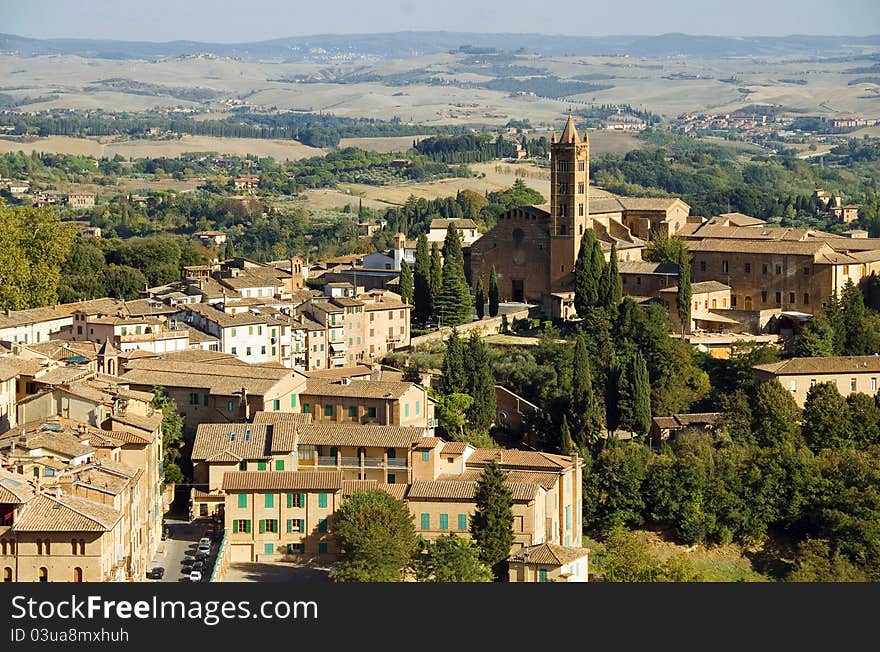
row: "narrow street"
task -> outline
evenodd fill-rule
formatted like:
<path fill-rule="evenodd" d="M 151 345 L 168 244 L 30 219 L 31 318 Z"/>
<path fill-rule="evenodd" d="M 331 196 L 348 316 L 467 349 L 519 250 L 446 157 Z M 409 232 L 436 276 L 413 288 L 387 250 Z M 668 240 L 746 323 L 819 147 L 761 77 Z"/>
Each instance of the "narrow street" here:
<path fill-rule="evenodd" d="M 204 536 L 208 525 L 208 521 L 197 521 L 190 523 L 184 520 L 166 519 L 168 534 L 166 540 L 162 541 L 159 550 L 154 557 L 150 568 L 158 566 L 165 568 L 165 573 L 162 580 L 146 580 L 149 581 L 176 582 L 188 582 L 190 573 L 199 539 Z M 203 571 L 203 582 L 208 581 L 212 569 L 217 548 L 216 543 L 212 541 L 212 547 Z"/>

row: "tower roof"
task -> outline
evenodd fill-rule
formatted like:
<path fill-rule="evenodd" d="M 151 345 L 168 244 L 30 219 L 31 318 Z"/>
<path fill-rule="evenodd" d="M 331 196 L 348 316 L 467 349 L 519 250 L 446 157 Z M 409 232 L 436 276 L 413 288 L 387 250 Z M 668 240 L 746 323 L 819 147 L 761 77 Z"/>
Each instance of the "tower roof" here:
<path fill-rule="evenodd" d="M 107 356 L 108 355 L 118 355 L 120 352 L 111 342 L 108 337 L 104 342 L 99 351 L 99 355 Z"/>
<path fill-rule="evenodd" d="M 559 141 L 561 143 L 579 143 L 580 139 L 572 115 L 569 113 L 568 119 Z"/>

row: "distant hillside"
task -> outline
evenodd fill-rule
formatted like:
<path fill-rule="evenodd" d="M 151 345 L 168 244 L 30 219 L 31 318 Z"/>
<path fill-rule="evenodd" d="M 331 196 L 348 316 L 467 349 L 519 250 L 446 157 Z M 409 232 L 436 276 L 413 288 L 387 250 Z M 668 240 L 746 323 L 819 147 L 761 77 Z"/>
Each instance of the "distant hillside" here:
<path fill-rule="evenodd" d="M 662 57 L 683 56 L 705 58 L 722 58 L 752 56 L 819 57 L 851 57 L 880 51 L 880 35 L 860 37 L 836 36 L 736 37 L 696 36 L 676 33 L 656 36 L 614 36 L 592 37 L 552 36 L 537 34 L 430 32 L 398 32 L 386 34 L 322 35 L 284 38 L 253 43 L 225 44 L 178 41 L 162 43 L 74 39 L 35 39 L 0 33 L 0 53 L 22 56 L 55 55 L 76 55 L 89 58 L 132 59 L 154 59 L 200 55 L 279 61 L 321 60 L 354 57 L 404 58 L 463 49 L 477 53 L 481 50 L 521 51 L 552 56 L 627 55 L 637 57 Z"/>

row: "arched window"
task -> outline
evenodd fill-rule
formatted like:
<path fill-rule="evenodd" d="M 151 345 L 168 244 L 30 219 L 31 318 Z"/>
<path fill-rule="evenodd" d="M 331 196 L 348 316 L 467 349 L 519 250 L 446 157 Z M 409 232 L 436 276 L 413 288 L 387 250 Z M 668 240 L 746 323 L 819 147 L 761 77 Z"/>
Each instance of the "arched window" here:
<path fill-rule="evenodd" d="M 39 570 L 39 582 L 48 582 L 48 571 L 46 567 L 40 567 Z"/>
<path fill-rule="evenodd" d="M 386 449 L 387 457 L 389 459 L 396 459 L 396 449 L 392 447 Z"/>
<path fill-rule="evenodd" d="M 3 582 L 13 582 L 13 571 L 11 567 L 5 567 L 3 573 Z"/>
<path fill-rule="evenodd" d="M 73 582 L 77 583 L 81 583 L 83 580 L 83 573 L 82 568 L 76 566 L 73 570 Z"/>

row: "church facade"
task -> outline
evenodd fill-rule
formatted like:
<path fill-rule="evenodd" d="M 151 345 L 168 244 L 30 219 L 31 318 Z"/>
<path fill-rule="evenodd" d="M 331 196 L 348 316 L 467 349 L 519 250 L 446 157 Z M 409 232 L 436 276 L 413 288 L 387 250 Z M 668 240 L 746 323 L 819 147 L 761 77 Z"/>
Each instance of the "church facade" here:
<path fill-rule="evenodd" d="M 514 208 L 501 215 L 496 226 L 471 245 L 470 266 L 472 284 L 480 277 L 487 288 L 492 267 L 496 269 L 500 300 L 540 304 L 545 315 L 555 318 L 573 318 L 574 270 L 582 238 L 588 229 L 592 229 L 608 260 L 613 242 L 617 244 L 618 260 L 639 261 L 646 241 L 634 235 L 628 223 L 635 225 L 633 219 L 628 220 L 627 198 L 593 199 L 597 210 L 591 211 L 589 188 L 589 166 L 590 148 L 587 136 L 580 137 L 570 115 L 560 138 L 551 142 L 550 203 L 539 206 L 522 206 Z M 642 200 L 638 200 L 638 223 L 643 231 L 650 231 L 645 227 L 662 228 L 670 235 L 686 224 L 689 208 L 680 200 Z"/>

